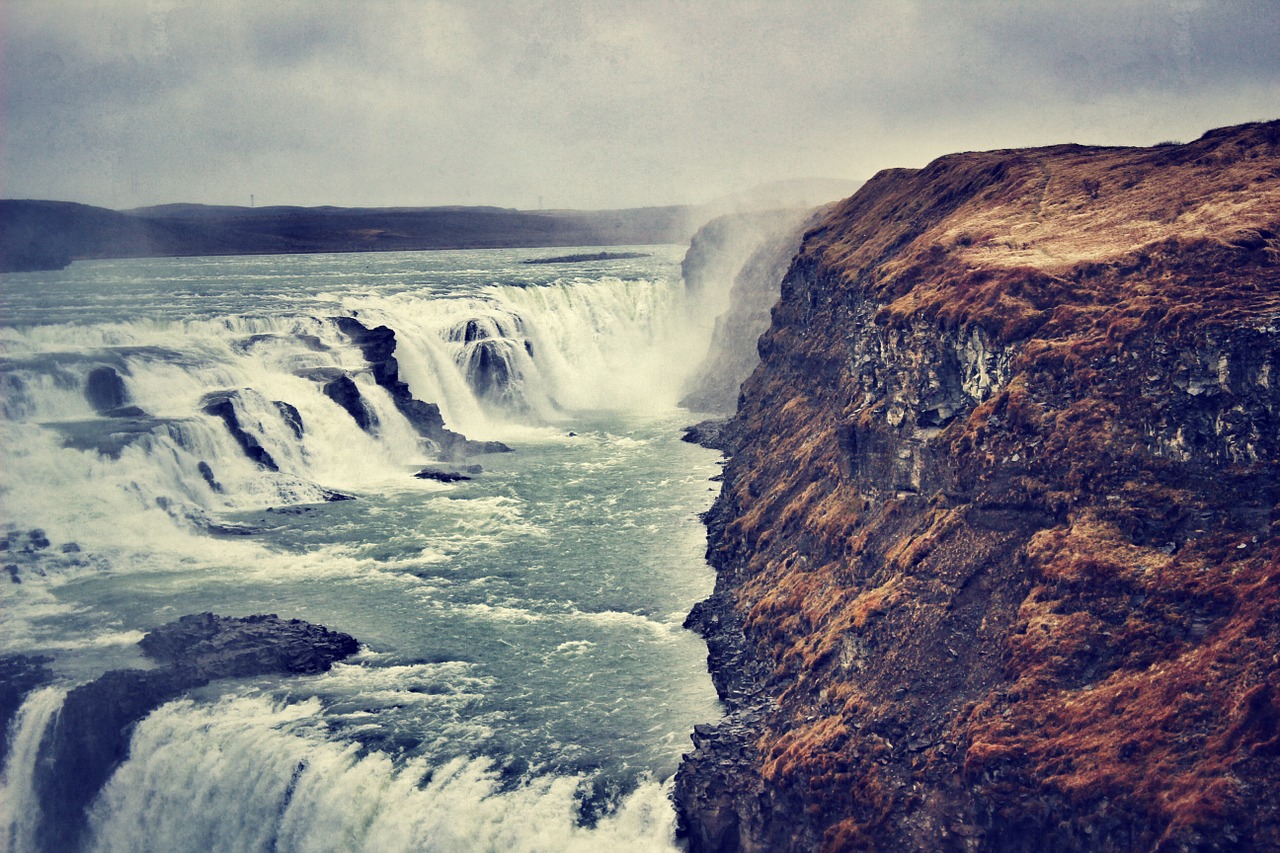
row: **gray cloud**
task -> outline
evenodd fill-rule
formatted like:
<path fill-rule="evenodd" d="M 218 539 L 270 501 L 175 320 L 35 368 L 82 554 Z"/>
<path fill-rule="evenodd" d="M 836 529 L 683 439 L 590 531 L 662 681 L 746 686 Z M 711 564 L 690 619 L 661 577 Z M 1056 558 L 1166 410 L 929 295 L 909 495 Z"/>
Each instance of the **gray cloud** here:
<path fill-rule="evenodd" d="M 602 207 L 701 201 L 760 182 L 801 176 L 864 177 L 882 167 L 920 164 L 947 151 L 1072 141 L 1140 145 L 1197 135 L 1210 127 L 1275 116 L 1280 98 L 1280 9 L 1272 0 L 1091 0 L 1010 3 L 993 0 L 836 0 L 788 3 L 652 0 L 624 3 L 445 0 L 257 3 L 253 0 L 8 0 L 4 13 L 4 196 L 66 198 L 120 207 L 179 200 L 311 204 L 479 204 Z"/>

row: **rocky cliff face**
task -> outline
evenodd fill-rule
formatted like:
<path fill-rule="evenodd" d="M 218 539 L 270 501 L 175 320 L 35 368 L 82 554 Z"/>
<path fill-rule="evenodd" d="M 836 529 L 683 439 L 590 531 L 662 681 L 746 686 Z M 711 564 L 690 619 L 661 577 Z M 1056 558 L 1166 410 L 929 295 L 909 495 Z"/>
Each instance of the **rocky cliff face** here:
<path fill-rule="evenodd" d="M 949 156 L 921 170 L 882 172 L 808 234 L 792 265 L 730 432 L 736 441 L 719 500 L 707 518 L 717 589 L 689 618 L 708 637 L 712 671 L 730 713 L 719 725 L 700 727 L 677 779 L 677 796 L 693 851 L 846 849 L 1095 850 L 1280 849 L 1280 448 L 1280 121 L 1215 131 L 1192 144 L 1141 149 L 1053 148 Z"/>

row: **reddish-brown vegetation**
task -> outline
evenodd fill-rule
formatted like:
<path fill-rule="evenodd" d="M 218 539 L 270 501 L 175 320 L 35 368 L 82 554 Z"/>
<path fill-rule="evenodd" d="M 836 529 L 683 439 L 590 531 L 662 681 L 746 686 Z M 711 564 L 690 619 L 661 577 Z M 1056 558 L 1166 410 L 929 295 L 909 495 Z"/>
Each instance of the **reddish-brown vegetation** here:
<path fill-rule="evenodd" d="M 739 804 L 736 844 L 763 849 L 1280 849 L 1280 146 L 1275 122 L 1216 131 L 1189 145 L 1138 149 L 1057 148 L 950 156 L 918 171 L 882 172 L 808 234 L 787 278 L 734 427 L 741 438 L 712 518 L 711 556 L 758 668 L 762 713 L 746 747 L 758 785 Z M 699 804 L 687 794 L 681 806 L 696 824 Z"/>

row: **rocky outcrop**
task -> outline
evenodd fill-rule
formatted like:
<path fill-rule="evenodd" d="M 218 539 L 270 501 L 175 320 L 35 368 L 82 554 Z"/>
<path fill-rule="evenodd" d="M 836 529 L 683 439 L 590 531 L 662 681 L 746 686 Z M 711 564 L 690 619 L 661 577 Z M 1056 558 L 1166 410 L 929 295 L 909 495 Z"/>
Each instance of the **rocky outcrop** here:
<path fill-rule="evenodd" d="M 200 402 L 201 411 L 221 420 L 247 457 L 267 470 L 278 471 L 278 466 L 274 459 L 253 434 L 244 428 L 235 404 L 240 391 L 216 391 L 205 395 Z"/>
<path fill-rule="evenodd" d="M 711 669 L 730 714 L 719 725 L 701 727 L 676 779 L 676 795 L 691 850 L 1160 850 L 1280 848 L 1280 531 L 1280 121 L 1215 131 L 1191 144 L 1144 149 L 1052 148 L 949 156 L 920 170 L 883 172 L 810 231 L 784 279 L 770 329 L 760 341 L 761 364 L 744 386 L 722 492 L 706 519 L 717 590 L 689 619 L 708 639 Z"/>
<path fill-rule="evenodd" d="M 40 850 L 75 850 L 86 823 L 84 811 L 113 771 L 127 756 L 132 727 L 154 709 L 192 689 L 221 678 L 320 673 L 359 650 L 355 638 L 296 619 L 284 620 L 270 614 L 236 618 L 205 613 L 190 615 L 151 631 L 139 642 L 144 653 L 161 666 L 150 670 L 113 670 L 69 692 L 58 715 L 42 743 L 35 783 L 43 811 L 39 830 Z"/>
<path fill-rule="evenodd" d="M 361 351 L 369 365 L 376 384 L 387 391 L 398 409 L 422 436 L 434 442 L 444 458 L 453 459 L 473 455 L 510 451 L 509 447 L 498 441 L 475 441 L 445 427 L 443 417 L 437 405 L 418 400 L 413 397 L 408 385 L 400 379 L 398 363 L 394 356 L 396 344 L 394 331 L 387 326 L 367 327 L 354 317 L 339 317 L 334 320 L 338 327 Z"/>

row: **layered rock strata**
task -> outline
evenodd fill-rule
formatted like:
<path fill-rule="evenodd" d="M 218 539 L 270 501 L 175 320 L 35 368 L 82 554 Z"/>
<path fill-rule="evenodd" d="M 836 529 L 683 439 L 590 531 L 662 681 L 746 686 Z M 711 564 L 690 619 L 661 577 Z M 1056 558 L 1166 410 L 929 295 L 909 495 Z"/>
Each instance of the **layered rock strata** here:
<path fill-rule="evenodd" d="M 729 434 L 733 442 L 721 495 L 707 518 L 717 591 L 689 619 L 708 639 L 712 672 L 730 714 L 716 726 L 699 726 L 675 789 L 691 851 L 1280 849 L 1280 458 L 1280 121 L 1214 131 L 1193 143 L 1142 149 L 1059 147 L 948 156 L 920 170 L 882 172 L 808 234 L 789 271 Z"/>

